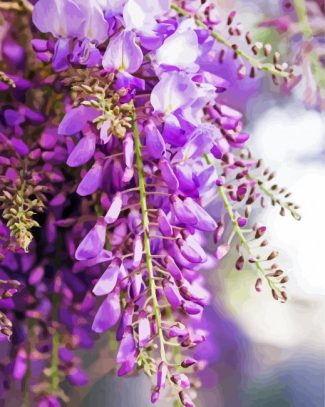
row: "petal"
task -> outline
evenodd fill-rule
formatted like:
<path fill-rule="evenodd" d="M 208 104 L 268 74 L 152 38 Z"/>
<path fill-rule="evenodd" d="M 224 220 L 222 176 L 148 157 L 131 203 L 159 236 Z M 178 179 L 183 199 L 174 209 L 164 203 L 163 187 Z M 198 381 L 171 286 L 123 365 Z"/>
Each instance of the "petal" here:
<path fill-rule="evenodd" d="M 105 52 L 102 63 L 104 68 L 110 70 L 126 71 L 132 73 L 138 70 L 142 63 L 143 59 L 143 55 L 140 47 L 136 43 L 136 36 L 134 32 L 124 30 L 117 34 L 116 36 L 112 37 Z"/>
<path fill-rule="evenodd" d="M 170 281 L 164 278 L 163 283 L 163 287 L 165 295 L 169 303 L 174 310 L 178 309 L 181 305 L 182 301 L 183 301 L 181 296 L 176 285 Z"/>
<path fill-rule="evenodd" d="M 134 252 L 133 261 L 133 265 L 134 267 L 138 267 L 140 264 L 142 259 L 143 251 L 143 245 L 142 236 L 139 235 L 138 234 L 134 240 L 133 248 Z"/>
<path fill-rule="evenodd" d="M 129 134 L 124 138 L 123 143 L 123 150 L 124 154 L 125 164 L 128 168 L 132 168 L 133 167 L 134 155 L 134 142 L 132 137 Z"/>
<path fill-rule="evenodd" d="M 72 109 L 66 113 L 58 128 L 58 134 L 63 135 L 73 135 L 77 133 L 83 129 L 87 122 L 92 120 L 100 114 L 96 109 L 90 107 L 86 107 L 82 105 Z"/>
<path fill-rule="evenodd" d="M 135 352 L 136 346 L 135 341 L 133 335 L 133 331 L 131 327 L 129 325 L 125 331 L 122 339 L 120 345 L 119 350 L 117 354 L 116 361 L 117 363 L 121 363 L 125 362 L 133 356 Z"/>
<path fill-rule="evenodd" d="M 107 212 L 105 216 L 105 221 L 107 224 L 111 224 L 115 222 L 118 218 L 120 214 L 122 206 L 122 197 L 120 193 L 116 193 L 113 199 L 110 207 Z"/>
<path fill-rule="evenodd" d="M 146 139 L 146 146 L 148 151 L 152 157 L 156 159 L 160 159 L 166 152 L 166 148 L 164 140 L 161 134 L 154 123 L 151 120 L 144 128 L 143 132 L 144 132 Z"/>
<path fill-rule="evenodd" d="M 113 291 L 116 285 L 119 273 L 119 268 L 117 265 L 109 266 L 101 277 L 98 281 L 93 289 L 93 293 L 97 296 L 106 295 Z"/>
<path fill-rule="evenodd" d="M 188 197 L 184 201 L 184 205 L 195 215 L 197 219 L 197 223 L 195 224 L 195 228 L 200 230 L 210 232 L 208 231 L 213 231 L 216 229 L 217 225 L 213 218 L 197 203 L 192 199 Z"/>
<path fill-rule="evenodd" d="M 77 167 L 82 165 L 88 162 L 93 156 L 95 151 L 96 145 L 96 136 L 91 135 L 81 138 L 70 154 L 67 161 L 67 165 L 71 167 Z"/>
<path fill-rule="evenodd" d="M 69 55 L 71 51 L 70 46 L 70 40 L 67 38 L 59 38 L 55 45 L 54 53 L 52 62 L 53 70 L 56 72 L 61 72 L 69 68 L 70 65 L 68 59 Z"/>
<path fill-rule="evenodd" d="M 159 168 L 161 172 L 161 175 L 163 179 L 169 188 L 174 192 L 179 188 L 179 183 L 177 178 L 170 164 L 167 160 L 163 158 L 163 159 L 160 160 L 159 164 Z"/>
<path fill-rule="evenodd" d="M 198 70 L 199 66 L 195 64 L 196 59 L 199 57 L 200 51 L 198 42 L 198 38 L 194 30 L 188 28 L 188 30 L 181 32 L 178 30 L 173 34 L 167 38 L 161 47 L 157 50 L 156 55 L 156 60 L 159 65 L 167 65 L 171 66 L 176 67 L 181 70 L 189 69 L 193 72 Z"/>
<path fill-rule="evenodd" d="M 103 249 L 105 244 L 106 238 L 106 225 L 101 218 L 96 224 L 87 234 L 81 242 L 78 247 L 75 254 L 75 258 L 78 260 L 87 260 L 92 259 L 99 255 Z"/>
<path fill-rule="evenodd" d="M 188 225 L 195 225 L 197 222 L 197 218 L 194 213 L 190 210 L 178 196 L 174 195 L 171 198 L 173 212 L 174 212 L 179 221 Z"/>
<path fill-rule="evenodd" d="M 151 329 L 149 320 L 145 311 L 141 311 L 139 314 L 139 324 L 138 328 L 139 342 L 139 347 L 143 347 L 147 344 L 150 339 L 151 335 Z"/>
<path fill-rule="evenodd" d="M 112 327 L 116 324 L 120 316 L 121 311 L 119 293 L 110 293 L 107 297 L 103 302 L 97 312 L 92 325 L 92 330 L 98 333 L 102 333 L 106 331 Z"/>
<path fill-rule="evenodd" d="M 161 232 L 164 236 L 172 236 L 173 234 L 173 230 L 171 225 L 165 213 L 162 209 L 159 209 L 158 212 L 158 219 L 157 217 L 159 228 Z"/>
<path fill-rule="evenodd" d="M 188 107 L 197 99 L 198 95 L 197 88 L 191 79 L 183 72 L 170 72 L 162 75 L 162 77 L 158 83 L 153 89 L 151 95 L 151 103 L 157 113 L 158 112 L 168 115 L 178 109 Z"/>
<path fill-rule="evenodd" d="M 83 178 L 79 185 L 77 189 L 77 193 L 81 196 L 86 196 L 91 194 L 97 191 L 97 190 L 100 186 L 102 182 L 103 171 L 102 164 L 99 162 L 95 162 L 94 164 L 86 174 Z"/>

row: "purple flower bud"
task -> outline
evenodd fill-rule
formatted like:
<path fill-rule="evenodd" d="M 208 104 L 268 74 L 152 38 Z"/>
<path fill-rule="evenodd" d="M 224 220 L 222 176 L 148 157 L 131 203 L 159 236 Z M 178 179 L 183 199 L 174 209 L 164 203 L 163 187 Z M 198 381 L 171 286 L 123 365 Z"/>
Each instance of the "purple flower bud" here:
<path fill-rule="evenodd" d="M 188 331 L 187 329 L 182 323 L 178 322 L 176 324 L 171 326 L 168 332 L 168 336 L 171 338 L 181 336 L 188 336 Z"/>
<path fill-rule="evenodd" d="M 173 230 L 171 225 L 165 213 L 162 209 L 159 209 L 158 212 L 158 217 L 157 217 L 159 228 L 161 232 L 164 236 L 172 236 L 173 234 Z"/>
<path fill-rule="evenodd" d="M 190 387 L 190 382 L 188 378 L 185 374 L 174 374 L 171 378 L 172 381 L 177 385 L 185 389 L 189 389 Z"/>
<path fill-rule="evenodd" d="M 179 248 L 181 253 L 189 262 L 194 263 L 201 263 L 203 260 L 199 253 L 192 247 L 185 242 L 185 241 L 181 239 L 177 239 L 177 244 Z"/>
<path fill-rule="evenodd" d="M 198 220 L 196 216 L 192 212 L 177 195 L 173 195 L 170 199 L 172 204 L 172 208 L 176 216 L 179 220 L 179 221 L 188 225 L 194 225 L 196 224 Z"/>
<path fill-rule="evenodd" d="M 237 220 L 237 223 L 239 227 L 244 227 L 247 223 L 247 218 L 241 217 L 240 216 Z"/>
<path fill-rule="evenodd" d="M 119 377 L 120 376 L 124 376 L 129 373 L 133 371 L 134 366 L 136 362 L 136 358 L 135 355 L 131 355 L 129 358 L 129 359 L 122 363 L 122 364 L 117 373 Z"/>
<path fill-rule="evenodd" d="M 182 404 L 185 407 L 195 407 L 191 399 L 187 394 L 182 391 L 178 393 Z"/>
<path fill-rule="evenodd" d="M 190 315 L 196 315 L 202 313 L 203 309 L 203 307 L 198 304 L 195 303 L 190 301 L 187 301 L 182 304 L 183 311 Z"/>
<path fill-rule="evenodd" d="M 69 373 L 68 375 L 68 379 L 71 384 L 77 386 L 83 386 L 87 384 L 88 384 L 88 378 L 85 372 L 83 371 L 79 368 L 73 368 Z"/>
<path fill-rule="evenodd" d="M 145 311 L 141 311 L 139 314 L 139 324 L 138 328 L 139 344 L 140 347 L 144 347 L 148 342 L 150 340 L 151 332 L 150 324 L 149 320 Z"/>
<path fill-rule="evenodd" d="M 123 148 L 125 164 L 129 169 L 133 167 L 134 155 L 134 144 L 132 136 L 129 134 L 124 138 L 123 143 Z"/>
<path fill-rule="evenodd" d="M 95 226 L 91 229 L 81 242 L 78 247 L 76 251 L 75 256 L 77 260 L 87 260 L 97 257 L 104 247 L 106 239 L 106 224 L 101 217 L 97 222 Z"/>
<path fill-rule="evenodd" d="M 18 352 L 16 358 L 14 365 L 13 372 L 13 377 L 17 380 L 22 380 L 25 375 L 27 368 L 27 355 L 26 350 L 21 348 Z"/>
<path fill-rule="evenodd" d="M 131 279 L 132 294 L 129 296 L 132 298 L 137 298 L 141 292 L 143 281 L 141 273 L 136 273 Z"/>
<path fill-rule="evenodd" d="M 187 368 L 197 363 L 197 361 L 195 359 L 191 358 L 187 358 L 185 359 L 184 359 L 182 363 L 181 362 L 181 366 L 184 368 Z"/>
<path fill-rule="evenodd" d="M 171 166 L 167 160 L 163 158 L 159 161 L 159 168 L 161 172 L 161 175 L 163 179 L 171 191 L 177 191 L 179 187 L 179 182 Z"/>
<path fill-rule="evenodd" d="M 127 326 L 132 325 L 133 316 L 134 308 L 132 304 L 128 304 L 125 309 L 122 316 L 121 322 L 117 331 L 116 335 L 116 339 L 119 341 L 121 340 L 124 334 L 124 332 Z"/>
<path fill-rule="evenodd" d="M 135 353 L 136 348 L 136 344 L 133 335 L 133 330 L 131 326 L 128 326 L 125 330 L 124 334 L 123 335 L 117 355 L 116 360 L 117 363 L 122 363 L 128 361 L 128 360 L 133 358 Z"/>
<path fill-rule="evenodd" d="M 158 159 L 165 155 L 166 151 L 165 141 L 164 140 L 161 134 L 154 123 L 155 122 L 149 121 L 144 128 L 144 132 L 146 139 L 146 144 L 148 151 L 153 158 Z"/>
<path fill-rule="evenodd" d="M 179 268 L 174 261 L 170 256 L 166 256 L 165 260 L 166 266 L 166 268 L 175 280 L 176 281 L 181 281 L 183 278 L 182 274 Z"/>
<path fill-rule="evenodd" d="M 112 201 L 111 205 L 106 214 L 104 219 L 107 224 L 111 224 L 115 222 L 119 216 L 122 208 L 122 203 L 123 203 L 121 194 L 120 193 L 116 193 Z"/>
<path fill-rule="evenodd" d="M 102 333 L 106 331 L 112 327 L 116 324 L 120 316 L 121 311 L 119 293 L 115 292 L 109 294 L 103 302 L 98 310 L 94 319 L 92 327 L 93 331 L 98 333 Z"/>
<path fill-rule="evenodd" d="M 138 267 L 140 264 L 142 260 L 143 250 L 143 242 L 142 237 L 141 235 L 137 235 L 134 240 L 133 247 L 134 252 L 133 261 L 133 265 L 134 267 Z"/>
<path fill-rule="evenodd" d="M 181 304 L 182 300 L 182 299 L 179 293 L 177 286 L 166 279 L 164 279 L 163 282 L 163 286 L 165 295 L 172 308 L 175 309 L 179 308 Z"/>
<path fill-rule="evenodd" d="M 152 392 L 151 397 L 151 403 L 154 404 L 159 400 L 160 395 L 159 391 L 155 388 Z"/>
<path fill-rule="evenodd" d="M 160 389 L 165 387 L 168 371 L 168 367 L 165 362 L 163 362 L 163 361 L 159 363 L 157 371 L 157 388 L 160 392 Z"/>

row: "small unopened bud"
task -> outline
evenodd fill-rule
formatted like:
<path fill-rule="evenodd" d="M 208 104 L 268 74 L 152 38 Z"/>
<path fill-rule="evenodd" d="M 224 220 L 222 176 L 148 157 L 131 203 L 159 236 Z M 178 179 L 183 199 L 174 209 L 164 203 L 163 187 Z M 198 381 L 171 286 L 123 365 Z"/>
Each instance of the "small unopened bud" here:
<path fill-rule="evenodd" d="M 194 407 L 194 405 L 191 399 L 185 392 L 181 391 L 180 393 L 179 391 L 179 397 L 181 402 L 184 407 Z"/>
<path fill-rule="evenodd" d="M 261 292 L 262 290 L 262 282 L 261 278 L 258 278 L 256 281 L 255 285 L 255 289 L 257 292 Z"/>
<path fill-rule="evenodd" d="M 191 358 L 186 358 L 181 364 L 181 365 L 183 368 L 187 368 L 191 366 L 192 366 L 198 362 L 195 359 Z"/>
<path fill-rule="evenodd" d="M 244 258 L 245 257 L 241 256 L 237 259 L 236 264 L 235 266 L 238 271 L 242 270 L 244 265 Z"/>
<path fill-rule="evenodd" d="M 275 259 L 278 255 L 279 253 L 277 251 L 273 251 L 267 258 L 268 261 Z"/>
<path fill-rule="evenodd" d="M 272 290 L 272 295 L 275 300 L 278 300 L 279 298 L 279 297 L 275 290 L 273 288 Z"/>
<path fill-rule="evenodd" d="M 227 21 L 227 25 L 231 25 L 233 21 L 235 16 L 236 16 L 236 11 L 231 11 L 229 15 L 228 16 Z"/>
<path fill-rule="evenodd" d="M 281 285 L 282 284 L 284 284 L 288 282 L 289 278 L 286 276 L 284 277 L 280 280 Z"/>

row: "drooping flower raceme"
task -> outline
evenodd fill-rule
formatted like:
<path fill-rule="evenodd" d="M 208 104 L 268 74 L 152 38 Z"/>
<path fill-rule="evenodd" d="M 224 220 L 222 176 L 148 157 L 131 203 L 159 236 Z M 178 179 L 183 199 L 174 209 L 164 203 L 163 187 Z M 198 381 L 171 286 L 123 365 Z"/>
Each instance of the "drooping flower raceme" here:
<path fill-rule="evenodd" d="M 100 0 L 88 3 L 75 0 L 39 0 L 34 7 L 32 18 L 35 27 L 48 38 L 35 34 L 32 43 L 35 54 L 26 61 L 27 67 L 21 76 L 35 69 L 35 83 L 17 81 L 17 87 L 26 87 L 10 100 L 11 106 L 3 105 L 3 145 L 0 166 L 4 185 L 1 206 L 5 236 L 1 248 L 5 261 L 2 269 L 11 282 L 22 281 L 25 287 L 15 295 L 17 309 L 26 301 L 29 305 L 22 315 L 30 321 L 27 328 L 20 321 L 18 331 L 28 337 L 47 321 L 48 325 L 42 335 L 43 377 L 50 376 L 50 385 L 42 381 L 34 396 L 42 407 L 68 400 L 59 387 L 62 375 L 75 385 L 85 385 L 86 378 L 73 352 L 78 346 L 89 347 L 95 334 L 102 334 L 113 327 L 118 348 L 116 360 L 120 377 L 141 368 L 154 379 L 151 400 L 156 403 L 167 388 L 185 406 L 192 406 L 195 396 L 193 376 L 205 364 L 191 356 L 191 350 L 206 340 L 208 332 L 199 326 L 204 310 L 210 301 L 203 271 L 215 266 L 229 250 L 232 238 L 239 238 L 237 269 L 242 270 L 246 261 L 257 271 L 256 290 L 260 291 L 264 280 L 271 288 L 274 298 L 285 302 L 286 296 L 283 286 L 287 278 L 274 262 L 277 252 L 257 253 L 253 240 L 265 251 L 268 243 L 262 239 L 266 228 L 262 225 L 250 225 L 250 209 L 256 203 L 263 202 L 263 194 L 281 207 L 281 215 L 287 210 L 297 217 L 296 208 L 288 199 L 287 192 L 270 183 L 274 176 L 244 148 L 249 136 L 243 129 L 242 114 L 223 103 L 222 94 L 233 84 L 218 75 L 218 64 L 222 63 L 224 48 L 229 48 L 243 77 L 243 64 L 250 65 L 251 77 L 260 69 L 289 80 L 292 73 L 256 59 L 253 52 L 243 51 L 213 30 L 217 23 L 211 2 L 207 2 L 195 13 L 195 3 L 190 1 L 186 10 L 167 0 Z M 23 339 L 16 351 L 16 380 L 37 380 L 26 367 L 35 365 L 33 349 L 37 345 L 30 341 L 26 352 Z M 31 88 L 41 114 L 27 105 L 27 92 Z M 10 308 L 9 315 L 2 318 L 7 335 L 11 335 Z M 40 234 L 33 243 L 31 229 L 42 225 Z M 19 258 L 24 262 L 23 276 L 19 278 Z M 233 230 L 230 239 L 226 235 L 228 223 Z M 210 236 L 216 247 L 207 249 Z M 206 63 L 207 52 L 215 63 Z M 246 35 L 246 48 L 251 39 Z M 227 21 L 231 25 L 234 14 Z"/>

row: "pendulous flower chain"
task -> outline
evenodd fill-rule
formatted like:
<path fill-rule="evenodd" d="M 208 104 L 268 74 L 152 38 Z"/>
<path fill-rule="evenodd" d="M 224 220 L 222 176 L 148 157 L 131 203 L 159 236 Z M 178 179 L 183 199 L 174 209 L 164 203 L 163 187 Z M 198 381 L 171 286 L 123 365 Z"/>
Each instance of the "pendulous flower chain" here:
<path fill-rule="evenodd" d="M 273 182 L 274 174 L 251 155 L 246 146 L 249 136 L 244 130 L 242 114 L 223 101 L 228 88 L 235 88 L 241 93 L 241 79 L 255 77 L 260 71 L 270 75 L 274 83 L 291 81 L 294 70 L 282 62 L 269 44 L 254 43 L 249 32 L 243 33 L 234 11 L 224 21 L 213 1 L 125 0 L 38 0 L 34 6 L 26 0 L 0 3 L 4 62 L 0 66 L 1 113 L 0 136 L 0 209 L 1 213 L 0 268 L 1 306 L 0 319 L 1 343 L 14 358 L 1 363 L 1 398 L 17 382 L 21 384 L 23 406 L 57 407 L 70 402 L 61 385 L 66 379 L 76 386 L 87 384 L 87 377 L 75 352 L 78 348 L 91 348 L 96 337 L 114 327 L 117 375 L 123 376 L 140 369 L 153 378 L 152 404 L 164 397 L 175 397 L 179 406 L 193 407 L 199 382 L 196 373 L 208 363 L 196 356 L 195 349 L 210 333 L 200 323 L 204 309 L 211 300 L 205 284 L 204 270 L 217 269 L 218 263 L 230 250 L 233 241 L 239 256 L 234 266 L 237 270 L 250 269 L 256 272 L 256 292 L 268 285 L 275 300 L 286 302 L 285 284 L 288 278 L 274 260 L 278 255 L 265 240 L 266 226 L 251 222 L 252 207 L 263 208 L 268 199 L 283 214 L 288 213 L 299 220 L 298 208 L 290 199 L 290 194 Z M 227 59 L 238 78 L 219 76 L 220 67 Z"/>

